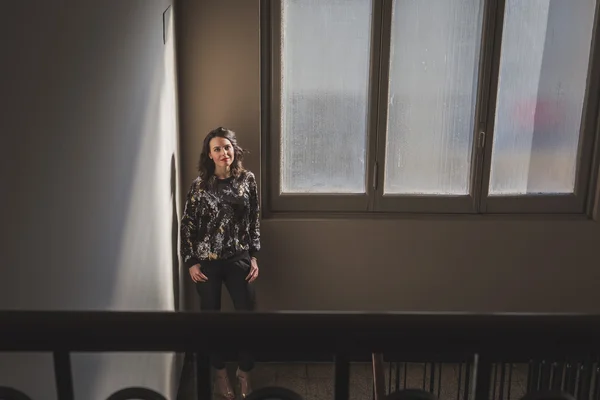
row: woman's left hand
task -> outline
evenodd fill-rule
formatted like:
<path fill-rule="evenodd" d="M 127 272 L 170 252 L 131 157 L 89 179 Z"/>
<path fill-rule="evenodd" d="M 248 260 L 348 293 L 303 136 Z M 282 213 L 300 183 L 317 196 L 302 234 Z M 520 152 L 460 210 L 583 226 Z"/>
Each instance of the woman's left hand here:
<path fill-rule="evenodd" d="M 250 271 L 246 278 L 247 282 L 252 282 L 258 277 L 259 273 L 259 269 L 256 258 L 252 257 L 251 260 L 251 266 Z"/>

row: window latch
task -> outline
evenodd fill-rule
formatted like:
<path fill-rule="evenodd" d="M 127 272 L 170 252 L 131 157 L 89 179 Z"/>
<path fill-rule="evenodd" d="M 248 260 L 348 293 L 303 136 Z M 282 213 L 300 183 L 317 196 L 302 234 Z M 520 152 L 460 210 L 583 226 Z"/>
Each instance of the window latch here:
<path fill-rule="evenodd" d="M 486 137 L 486 133 L 484 131 L 480 131 L 479 133 L 478 140 L 478 147 L 483 150 L 485 146 Z"/>
<path fill-rule="evenodd" d="M 373 189 L 376 190 L 377 190 L 378 184 L 378 162 L 375 162 L 373 173 Z"/>

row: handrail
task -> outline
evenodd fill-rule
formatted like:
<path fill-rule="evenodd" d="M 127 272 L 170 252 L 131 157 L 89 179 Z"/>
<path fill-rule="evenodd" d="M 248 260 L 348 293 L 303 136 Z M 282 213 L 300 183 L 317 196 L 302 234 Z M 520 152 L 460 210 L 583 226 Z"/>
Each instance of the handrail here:
<path fill-rule="evenodd" d="M 489 400 L 492 365 L 499 362 L 512 362 L 582 356 L 586 360 L 598 360 L 600 353 L 600 315 L 578 314 L 529 314 L 418 313 L 308 312 L 133 312 L 91 311 L 0 311 L 0 351 L 48 351 L 54 354 L 57 393 L 60 400 L 74 399 L 70 359 L 70 352 L 162 351 L 189 352 L 196 355 L 198 376 L 198 398 L 210 398 L 210 374 L 207 356 L 198 344 L 210 342 L 212 351 L 218 349 L 226 356 L 235 356 L 239 350 L 251 351 L 268 362 L 276 355 L 290 361 L 322 358 L 324 354 L 335 360 L 335 400 L 347 400 L 349 396 L 349 363 L 359 355 L 375 356 L 373 365 L 381 367 L 384 358 L 420 361 L 463 362 L 477 354 L 475 400 Z M 380 372 L 378 378 L 378 400 L 383 399 L 382 376 Z"/>
<path fill-rule="evenodd" d="M 583 351 L 587 354 L 600 350 L 600 315 L 572 314 L 490 314 L 442 313 L 280 312 L 236 313 L 220 312 L 121 312 L 99 311 L 0 311 L 0 351 L 22 350 L 33 351 L 181 351 L 195 349 L 197 343 L 209 341 L 217 347 L 226 347 L 232 351 L 244 349 L 269 352 L 287 349 L 292 339 L 294 350 L 331 353 L 368 352 L 435 353 L 439 352 L 474 353 L 485 351 L 489 354 L 528 354 L 540 351 Z M 235 336 L 243 337 L 245 340 L 230 340 Z M 44 331 L 44 340 L 39 340 L 39 333 Z"/>

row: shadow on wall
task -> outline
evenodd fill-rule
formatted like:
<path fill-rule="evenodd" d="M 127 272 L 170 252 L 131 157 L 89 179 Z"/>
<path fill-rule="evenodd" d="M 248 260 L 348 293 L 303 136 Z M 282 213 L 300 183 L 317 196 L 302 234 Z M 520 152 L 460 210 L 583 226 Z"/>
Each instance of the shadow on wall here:
<path fill-rule="evenodd" d="M 171 176 L 170 180 L 171 184 L 172 219 L 171 239 L 172 247 L 172 259 L 173 281 L 174 309 L 176 311 L 180 311 L 180 268 L 178 246 L 179 224 L 179 216 L 177 212 L 178 193 L 177 188 L 178 181 L 177 178 L 177 169 L 175 157 L 174 153 L 171 158 Z"/>

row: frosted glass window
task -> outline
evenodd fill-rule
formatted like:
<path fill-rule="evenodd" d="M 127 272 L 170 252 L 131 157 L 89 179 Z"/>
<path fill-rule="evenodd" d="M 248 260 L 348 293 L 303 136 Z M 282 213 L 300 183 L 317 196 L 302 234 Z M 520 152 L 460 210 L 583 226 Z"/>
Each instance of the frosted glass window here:
<path fill-rule="evenodd" d="M 469 193 L 472 148 L 474 131 L 478 68 L 480 54 L 483 8 L 483 0 L 396 0 L 393 5 L 389 88 L 384 187 L 384 194 L 464 195 Z"/>
<path fill-rule="evenodd" d="M 570 193 L 574 191 L 582 109 L 586 84 L 594 15 L 596 4 L 594 0 L 559 1 L 541 0 L 506 0 L 493 146 L 489 195 L 549 194 Z"/>
<path fill-rule="evenodd" d="M 282 8 L 281 81 L 281 192 L 286 193 L 365 193 L 370 51 L 372 7 L 371 0 L 284 0 Z"/>

